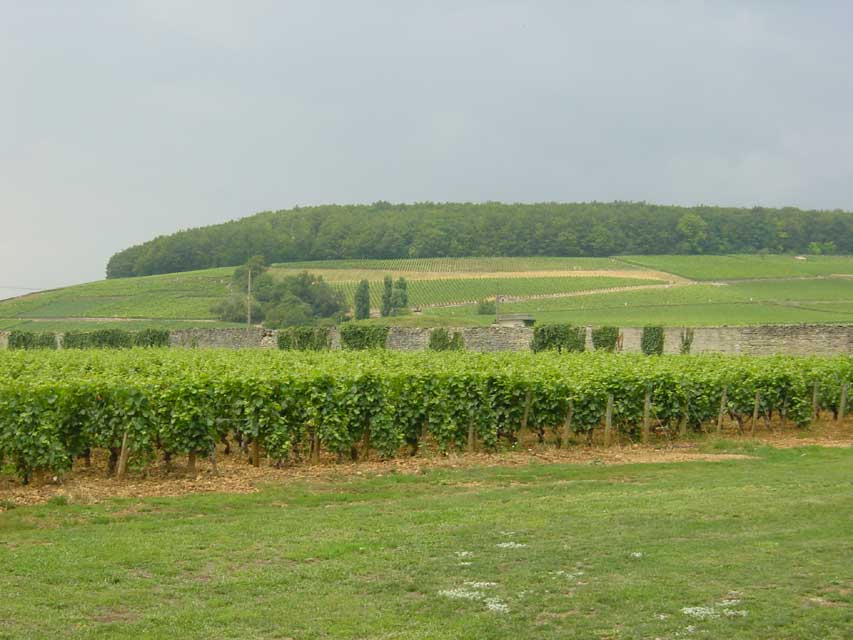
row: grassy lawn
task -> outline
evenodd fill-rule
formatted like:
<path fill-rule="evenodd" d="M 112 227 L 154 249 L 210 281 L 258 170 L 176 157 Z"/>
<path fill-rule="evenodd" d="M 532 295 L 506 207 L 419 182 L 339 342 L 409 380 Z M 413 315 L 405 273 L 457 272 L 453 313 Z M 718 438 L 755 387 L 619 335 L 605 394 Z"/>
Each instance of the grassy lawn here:
<path fill-rule="evenodd" d="M 57 504 L 14 509 L 0 514 L 0 638 L 678 638 L 848 638 L 850 629 L 853 580 L 850 513 L 853 509 L 852 450 L 810 447 L 793 449 L 746 448 L 752 459 L 648 465 L 535 465 L 428 471 L 420 474 L 312 480 L 268 487 L 258 494 L 114 500 L 100 505 Z"/>

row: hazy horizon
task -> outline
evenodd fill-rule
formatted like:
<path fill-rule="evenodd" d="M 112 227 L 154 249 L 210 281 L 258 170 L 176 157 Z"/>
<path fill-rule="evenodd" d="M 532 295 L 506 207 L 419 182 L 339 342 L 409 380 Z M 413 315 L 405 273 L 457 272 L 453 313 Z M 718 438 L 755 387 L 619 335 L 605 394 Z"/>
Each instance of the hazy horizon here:
<path fill-rule="evenodd" d="M 838 2 L 804 5 L 760 2 L 664 3 L 604 2 L 589 6 L 561 2 L 439 1 L 425 6 L 390 2 L 127 2 L 118 6 L 82 7 L 54 1 L 23 4 L 1 1 L 0 58 L 4 94 L 0 110 L 8 132 L 0 146 L 0 298 L 102 278 L 108 257 L 123 248 L 181 229 L 218 223 L 263 211 L 328 203 L 447 201 L 565 202 L 626 200 L 662 204 L 853 209 L 853 121 L 850 117 L 853 4 Z"/>

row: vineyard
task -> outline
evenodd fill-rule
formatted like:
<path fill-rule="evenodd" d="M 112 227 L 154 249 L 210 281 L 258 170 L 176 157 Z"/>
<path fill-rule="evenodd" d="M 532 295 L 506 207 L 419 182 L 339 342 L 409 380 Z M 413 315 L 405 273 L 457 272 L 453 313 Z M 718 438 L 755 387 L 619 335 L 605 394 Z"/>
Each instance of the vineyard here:
<path fill-rule="evenodd" d="M 559 277 L 460 278 L 432 279 L 413 279 L 408 282 L 409 304 L 416 306 L 459 304 L 489 298 L 493 298 L 497 295 L 515 297 L 568 294 L 584 291 L 594 291 L 620 287 L 632 287 L 652 284 L 661 285 L 661 281 L 648 279 L 604 277 Z M 343 291 L 348 304 L 352 304 L 358 282 L 333 283 L 333 286 Z M 373 281 L 370 291 L 371 306 L 378 307 L 381 303 L 382 290 L 380 281 Z"/>
<path fill-rule="evenodd" d="M 594 430 L 602 426 L 604 444 L 626 439 L 648 441 L 651 435 L 673 437 L 695 431 L 720 429 L 723 420 L 731 421 L 741 430 L 806 425 L 823 410 L 841 417 L 850 410 L 849 384 L 853 379 L 853 360 L 848 356 L 829 358 L 683 356 L 651 358 L 621 354 L 405 354 L 381 351 L 360 353 L 203 352 L 147 349 L 124 351 L 0 352 L 0 459 L 26 481 L 36 471 L 64 472 L 94 448 L 109 449 L 118 465 L 142 468 L 157 455 L 195 457 L 212 455 L 218 442 L 231 438 L 251 444 L 256 465 L 264 457 L 277 464 L 320 459 L 321 452 L 344 457 L 414 453 L 425 439 L 440 449 L 492 450 L 512 445 L 527 431 L 541 441 L 567 445 L 576 435 L 591 437 Z"/>

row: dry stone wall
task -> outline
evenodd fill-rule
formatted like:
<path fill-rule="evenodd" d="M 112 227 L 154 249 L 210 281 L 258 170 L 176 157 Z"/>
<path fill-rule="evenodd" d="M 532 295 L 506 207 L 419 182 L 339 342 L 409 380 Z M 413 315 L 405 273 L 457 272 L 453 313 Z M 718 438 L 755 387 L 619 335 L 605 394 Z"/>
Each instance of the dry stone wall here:
<path fill-rule="evenodd" d="M 691 353 L 764 354 L 819 355 L 853 354 L 853 325 L 763 325 L 736 327 L 695 327 Z M 172 347 L 195 348 L 276 348 L 276 332 L 260 328 L 244 329 L 218 329 L 201 328 L 175 330 L 170 333 Z M 527 327 L 476 327 L 448 328 L 449 332 L 459 331 L 463 338 L 465 350 L 478 352 L 529 351 L 534 329 Z M 400 327 L 391 327 L 389 333 L 386 348 L 403 351 L 427 350 L 431 329 Z M 622 352 L 640 352 L 642 328 L 621 328 Z M 664 353 L 680 353 L 682 328 L 670 327 L 665 330 Z M 334 328 L 331 333 L 332 350 L 341 349 L 339 332 Z M 0 331 L 0 350 L 8 347 L 9 331 Z M 592 350 L 591 331 L 588 327 L 587 332 L 586 349 Z"/>
<path fill-rule="evenodd" d="M 240 328 L 222 328 L 218 329 L 208 328 L 181 329 L 170 331 L 171 347 L 198 348 L 255 348 L 264 346 L 268 347 L 275 346 L 275 341 L 265 340 L 265 337 L 272 336 L 272 332 L 267 331 L 257 326 L 250 329 Z"/>

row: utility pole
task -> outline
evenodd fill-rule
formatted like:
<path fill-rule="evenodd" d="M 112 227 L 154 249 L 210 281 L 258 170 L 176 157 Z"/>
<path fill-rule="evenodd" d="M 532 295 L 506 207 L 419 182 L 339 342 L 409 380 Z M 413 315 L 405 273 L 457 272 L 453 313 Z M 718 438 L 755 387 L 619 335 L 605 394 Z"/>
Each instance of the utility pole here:
<path fill-rule="evenodd" d="M 252 274 L 251 265 L 248 268 L 248 277 L 247 300 L 247 335 L 251 329 L 251 298 Z"/>

